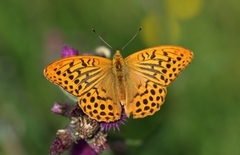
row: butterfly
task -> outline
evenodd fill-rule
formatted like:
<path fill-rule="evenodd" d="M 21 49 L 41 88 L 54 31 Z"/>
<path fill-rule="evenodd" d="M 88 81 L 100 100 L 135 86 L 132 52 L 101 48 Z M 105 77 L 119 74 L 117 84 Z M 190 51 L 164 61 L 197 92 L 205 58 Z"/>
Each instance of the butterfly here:
<path fill-rule="evenodd" d="M 119 50 L 116 50 L 112 61 L 106 58 L 95 56 L 73 56 L 61 59 L 54 62 L 47 66 L 44 70 L 44 74 L 47 79 L 62 88 L 69 93 L 77 98 L 78 104 L 81 108 L 89 117 L 98 121 L 109 122 L 113 122 L 120 119 L 123 110 L 128 117 L 133 116 L 133 118 L 143 118 L 153 114 L 160 109 L 161 105 L 164 103 L 167 92 L 166 87 L 170 85 L 175 80 L 179 74 L 193 59 L 193 53 L 189 50 L 182 47 L 174 46 L 158 46 L 149 48 L 133 53 L 124 59 Z"/>

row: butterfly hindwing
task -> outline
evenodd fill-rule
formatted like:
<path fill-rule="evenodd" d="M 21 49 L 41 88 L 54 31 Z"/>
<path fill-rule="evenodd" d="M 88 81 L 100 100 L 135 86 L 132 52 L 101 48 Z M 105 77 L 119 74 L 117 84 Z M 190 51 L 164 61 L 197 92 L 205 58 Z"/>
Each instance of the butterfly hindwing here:
<path fill-rule="evenodd" d="M 80 97 L 78 99 L 78 103 L 79 105 L 86 114 L 93 119 L 100 121 L 106 122 L 110 122 L 118 120 L 121 118 L 122 108 L 118 97 L 116 93 L 116 88 L 113 81 L 114 80 L 112 76 L 108 75 L 91 89 Z"/>

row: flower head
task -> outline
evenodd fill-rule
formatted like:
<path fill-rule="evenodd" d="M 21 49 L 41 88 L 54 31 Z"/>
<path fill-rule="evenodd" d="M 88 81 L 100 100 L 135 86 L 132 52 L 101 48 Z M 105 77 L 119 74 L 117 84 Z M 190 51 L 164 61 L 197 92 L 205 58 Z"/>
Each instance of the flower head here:
<path fill-rule="evenodd" d="M 116 128 L 119 132 L 120 130 L 119 125 L 122 124 L 124 125 L 124 121 L 125 122 L 127 121 L 127 117 L 125 113 L 123 107 L 122 109 L 121 118 L 119 120 L 112 122 L 101 122 L 101 128 L 106 131 L 111 130 L 109 129 L 113 129 L 115 131 Z"/>
<path fill-rule="evenodd" d="M 51 110 L 54 114 L 57 114 L 70 118 L 72 114 L 71 114 L 76 107 L 76 105 L 69 103 L 61 103 L 55 102 Z"/>
<path fill-rule="evenodd" d="M 92 152 L 93 155 L 97 154 L 101 152 L 105 149 L 109 148 L 109 144 L 108 146 L 106 138 L 108 134 L 104 131 L 100 129 L 100 123 L 95 120 L 92 119 L 83 113 L 82 112 L 78 105 L 73 109 L 71 104 L 64 104 L 56 103 L 55 102 L 54 107 L 65 107 L 62 111 L 64 114 L 63 116 L 70 118 L 70 122 L 66 128 L 58 130 L 57 135 L 50 148 L 49 153 L 52 155 L 58 155 L 71 148 L 71 155 L 88 155 L 88 153 L 84 154 L 83 152 Z M 65 111 L 64 109 L 72 109 L 72 111 Z M 87 143 L 87 145 L 78 145 L 78 143 L 84 144 Z M 68 108 L 66 108 L 66 106 L 71 106 Z M 56 108 L 51 108 L 54 109 Z"/>
<path fill-rule="evenodd" d="M 78 54 L 78 50 L 75 49 L 70 47 L 71 46 L 66 45 L 64 47 L 63 45 L 62 52 L 62 58 L 73 56 L 79 55 Z"/>
<path fill-rule="evenodd" d="M 78 142 L 73 145 L 70 151 L 70 155 L 97 155 L 96 151 L 91 147 L 89 145 L 85 140 L 79 140 Z"/>
<path fill-rule="evenodd" d="M 58 155 L 69 149 L 72 144 L 73 144 L 73 140 L 70 135 L 70 132 L 67 130 L 58 130 L 57 135 L 57 136 L 53 142 L 49 150 L 49 154 L 52 155 Z"/>

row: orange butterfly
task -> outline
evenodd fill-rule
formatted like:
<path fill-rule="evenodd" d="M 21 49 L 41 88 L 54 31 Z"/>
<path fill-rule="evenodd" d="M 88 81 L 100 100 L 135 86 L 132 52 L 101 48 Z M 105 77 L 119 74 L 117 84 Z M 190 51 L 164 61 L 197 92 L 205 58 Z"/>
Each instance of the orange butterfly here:
<path fill-rule="evenodd" d="M 48 80 L 61 87 L 69 93 L 78 98 L 78 104 L 89 117 L 98 121 L 112 122 L 120 119 L 123 105 L 125 112 L 128 117 L 132 114 L 134 118 L 142 118 L 153 114 L 161 108 L 159 107 L 163 104 L 167 92 L 166 87 L 172 83 L 183 69 L 190 63 L 193 58 L 193 53 L 189 50 L 181 47 L 173 46 L 159 46 L 146 49 L 136 52 L 124 59 L 123 58 L 119 50 L 117 50 L 113 57 L 112 61 L 106 58 L 95 56 L 74 56 L 61 59 L 54 62 L 47 66 L 44 71 L 44 74 Z"/>

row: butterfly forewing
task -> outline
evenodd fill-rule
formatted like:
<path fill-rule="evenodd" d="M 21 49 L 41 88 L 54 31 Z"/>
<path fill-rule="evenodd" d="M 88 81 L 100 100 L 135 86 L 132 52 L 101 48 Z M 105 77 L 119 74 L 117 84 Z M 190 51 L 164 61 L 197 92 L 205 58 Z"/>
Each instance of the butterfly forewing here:
<path fill-rule="evenodd" d="M 158 46 L 160 47 L 155 47 L 146 49 L 135 53 L 125 58 L 125 61 L 129 68 L 133 69 L 131 70 L 136 70 L 139 74 L 139 76 L 142 76 L 150 80 L 155 83 L 162 84 L 160 85 L 166 86 L 170 84 L 178 75 L 191 61 L 193 57 L 193 56 L 192 52 L 184 48 L 175 46 Z"/>
<path fill-rule="evenodd" d="M 62 59 L 59 60 L 54 62 L 45 68 L 44 73 L 47 79 L 59 86 L 69 93 L 77 97 L 81 97 L 80 96 L 88 91 L 95 85 L 104 78 L 107 73 L 107 72 L 111 72 L 109 68 L 111 64 L 110 60 L 105 58 L 92 56 L 78 56 L 74 57 L 70 57 Z"/>

